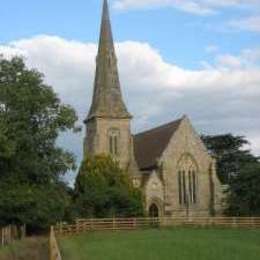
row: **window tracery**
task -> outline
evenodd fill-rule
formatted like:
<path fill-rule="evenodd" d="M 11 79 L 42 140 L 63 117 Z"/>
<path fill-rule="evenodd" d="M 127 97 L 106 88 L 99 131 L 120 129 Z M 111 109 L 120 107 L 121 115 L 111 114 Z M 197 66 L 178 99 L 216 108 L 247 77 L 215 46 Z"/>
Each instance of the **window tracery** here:
<path fill-rule="evenodd" d="M 197 202 L 198 180 L 197 181 L 198 168 L 194 160 L 188 155 L 182 157 L 178 164 L 178 180 L 179 200 L 179 204 L 182 205 L 189 205 L 196 204 Z"/>

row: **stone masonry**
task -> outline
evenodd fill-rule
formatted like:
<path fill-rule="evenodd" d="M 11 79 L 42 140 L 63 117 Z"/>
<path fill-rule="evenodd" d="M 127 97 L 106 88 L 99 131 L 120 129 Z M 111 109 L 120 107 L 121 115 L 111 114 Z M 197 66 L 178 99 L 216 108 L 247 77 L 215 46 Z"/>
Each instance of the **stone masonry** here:
<path fill-rule="evenodd" d="M 89 113 L 85 121 L 86 127 L 86 137 L 84 143 L 84 155 L 109 154 L 118 161 L 121 167 L 131 175 L 134 185 L 142 189 L 145 199 L 145 206 L 147 213 L 153 216 L 206 216 L 214 214 L 221 215 L 223 210 L 222 200 L 224 196 L 222 192 L 223 188 L 216 174 L 215 161 L 208 152 L 205 146 L 191 124 L 187 116 L 169 123 L 135 135 L 131 134 L 131 116 L 126 107 L 122 97 L 112 33 L 107 0 L 104 0 L 98 54 L 96 60 L 96 72 L 93 97 Z"/>

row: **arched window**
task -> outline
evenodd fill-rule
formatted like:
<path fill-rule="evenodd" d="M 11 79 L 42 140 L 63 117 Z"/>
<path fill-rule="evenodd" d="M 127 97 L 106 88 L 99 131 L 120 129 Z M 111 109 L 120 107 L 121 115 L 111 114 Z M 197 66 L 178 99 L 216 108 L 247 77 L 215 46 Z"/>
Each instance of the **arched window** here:
<path fill-rule="evenodd" d="M 196 172 L 194 171 L 192 171 L 192 179 L 193 187 L 192 191 L 193 199 L 193 203 L 196 203 L 197 201 L 197 190 L 196 192 L 197 187 L 196 183 L 197 181 L 195 180 L 197 180 L 196 176 Z"/>
<path fill-rule="evenodd" d="M 112 155 L 118 155 L 119 153 L 119 130 L 117 129 L 110 129 L 109 132 L 108 136 L 109 142 L 109 153 Z"/>
<path fill-rule="evenodd" d="M 180 170 L 178 173 L 178 180 L 179 194 L 179 204 L 183 204 L 183 198 L 182 193 L 183 195 L 182 188 L 182 173 Z"/>
<path fill-rule="evenodd" d="M 187 198 L 187 194 L 188 196 L 186 188 L 186 180 L 185 171 L 182 171 L 183 186 L 182 188 L 183 192 L 183 203 L 186 205 L 188 201 Z"/>
<path fill-rule="evenodd" d="M 184 155 L 181 159 L 178 164 L 178 180 L 179 200 L 179 204 L 188 206 L 186 205 L 196 204 L 197 202 L 197 193 L 198 189 L 197 184 L 197 176 L 198 168 L 196 164 L 189 155 Z"/>
<path fill-rule="evenodd" d="M 188 202 L 193 203 L 193 188 L 192 177 L 192 173 L 190 170 L 188 173 L 189 187 L 189 192 L 190 196 L 189 197 L 190 201 Z"/>

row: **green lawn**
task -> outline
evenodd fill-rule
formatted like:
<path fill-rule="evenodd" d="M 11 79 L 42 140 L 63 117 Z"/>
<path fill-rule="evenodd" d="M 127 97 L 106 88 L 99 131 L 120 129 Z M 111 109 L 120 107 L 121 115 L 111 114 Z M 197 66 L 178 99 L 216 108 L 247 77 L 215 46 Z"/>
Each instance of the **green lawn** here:
<path fill-rule="evenodd" d="M 256 260 L 260 259 L 260 230 L 241 230 L 219 229 L 209 229 L 177 228 L 175 229 L 152 230 L 121 232 L 106 232 L 90 233 L 69 238 L 65 238 L 60 241 L 61 251 L 63 256 L 63 260 L 141 260 L 232 260 Z"/>

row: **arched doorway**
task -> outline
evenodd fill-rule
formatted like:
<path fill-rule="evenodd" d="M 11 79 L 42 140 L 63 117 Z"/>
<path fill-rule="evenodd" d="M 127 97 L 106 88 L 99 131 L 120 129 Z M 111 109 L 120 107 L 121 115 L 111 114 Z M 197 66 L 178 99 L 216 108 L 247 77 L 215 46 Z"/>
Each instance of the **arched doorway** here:
<path fill-rule="evenodd" d="M 149 216 L 155 218 L 159 217 L 159 210 L 156 204 L 154 202 L 149 208 Z"/>

